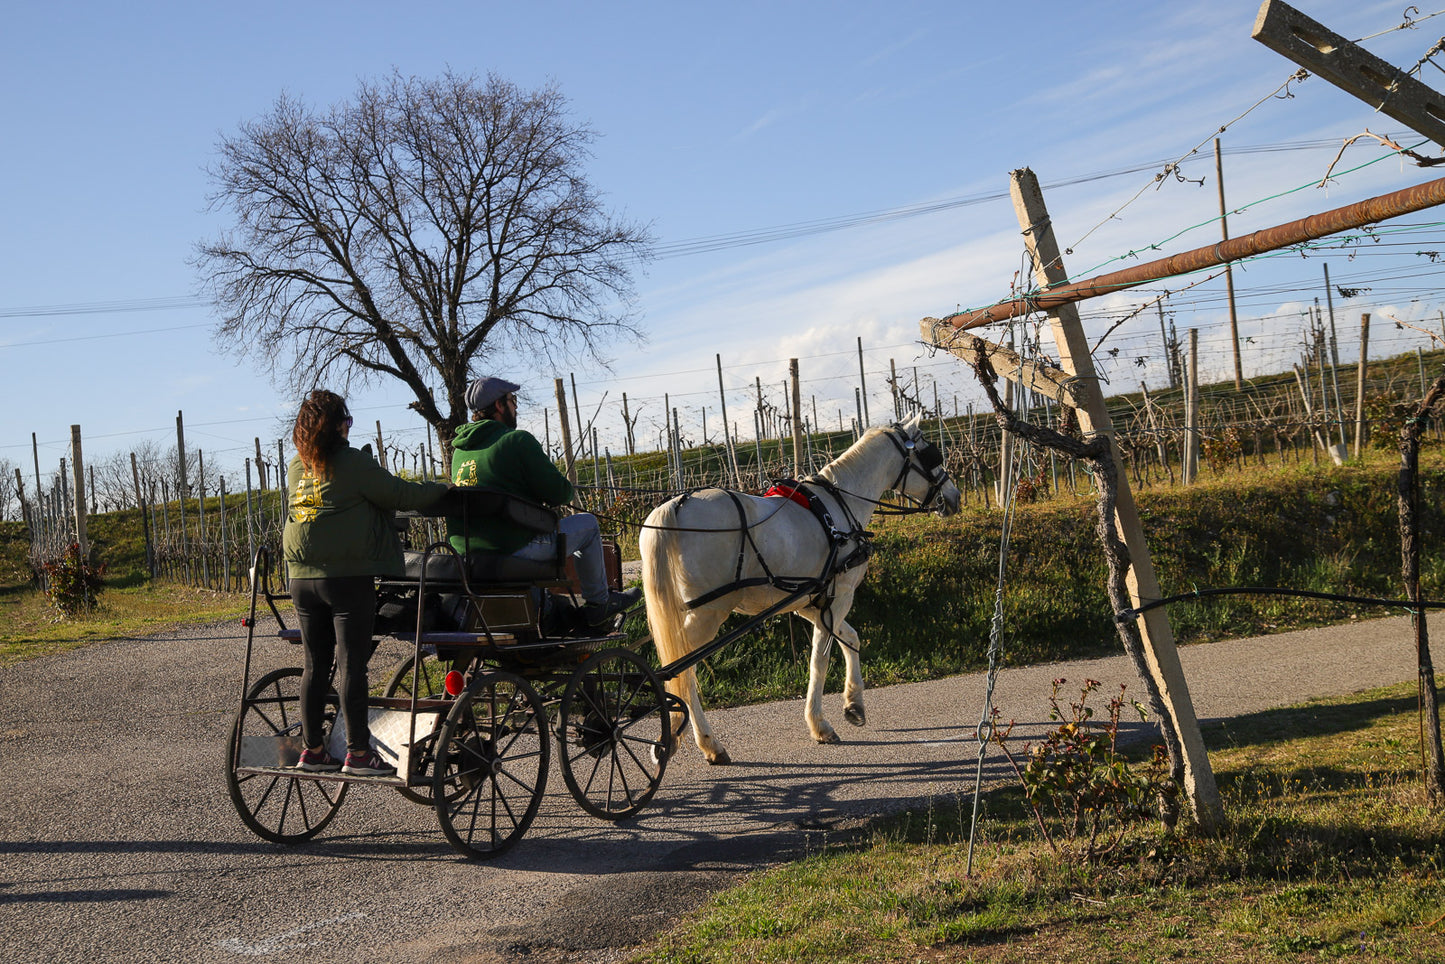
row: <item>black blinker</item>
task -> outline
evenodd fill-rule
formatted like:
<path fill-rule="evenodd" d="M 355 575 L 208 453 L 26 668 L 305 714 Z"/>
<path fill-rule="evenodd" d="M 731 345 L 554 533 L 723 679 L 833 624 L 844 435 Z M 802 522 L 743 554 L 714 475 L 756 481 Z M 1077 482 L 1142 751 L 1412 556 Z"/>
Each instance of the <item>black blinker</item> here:
<path fill-rule="evenodd" d="M 915 454 L 921 466 L 930 473 L 944 463 L 941 451 L 933 443 L 922 441 L 915 446 Z"/>

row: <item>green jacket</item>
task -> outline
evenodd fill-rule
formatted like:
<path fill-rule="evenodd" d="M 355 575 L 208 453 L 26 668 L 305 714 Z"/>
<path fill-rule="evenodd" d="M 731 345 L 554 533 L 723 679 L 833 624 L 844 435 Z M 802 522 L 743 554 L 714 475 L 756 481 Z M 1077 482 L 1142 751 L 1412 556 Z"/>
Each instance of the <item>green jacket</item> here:
<path fill-rule="evenodd" d="M 407 482 L 382 469 L 372 456 L 369 444 L 357 450 L 345 442 L 332 454 L 330 477 L 321 481 L 312 476 L 298 455 L 288 464 L 288 514 L 283 533 L 283 553 L 291 578 L 319 578 L 369 575 L 404 576 L 402 548 L 392 521 L 395 510 L 423 509 L 435 503 L 449 489 L 444 482 Z"/>
<path fill-rule="evenodd" d="M 453 439 L 452 480 L 458 486 L 477 485 L 497 489 L 552 506 L 568 503 L 573 498 L 573 486 L 545 454 L 535 437 L 526 431 L 510 429 L 501 422 L 486 419 L 462 425 Z M 450 543 L 460 552 L 476 550 L 509 554 L 522 548 L 535 534 L 520 526 L 494 518 L 468 518 L 465 532 L 461 517 L 448 517 Z"/>

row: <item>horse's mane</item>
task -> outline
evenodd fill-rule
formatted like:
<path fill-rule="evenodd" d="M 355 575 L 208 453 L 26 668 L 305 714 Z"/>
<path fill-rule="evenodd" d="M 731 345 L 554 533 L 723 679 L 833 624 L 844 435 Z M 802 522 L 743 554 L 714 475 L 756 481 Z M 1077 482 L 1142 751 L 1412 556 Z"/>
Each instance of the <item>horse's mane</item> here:
<path fill-rule="evenodd" d="M 872 448 L 870 444 L 873 439 L 886 433 L 889 429 L 881 427 L 874 427 L 867 430 L 860 439 L 825 467 L 821 473 L 832 482 L 837 483 L 841 475 L 854 475 L 857 470 L 856 464 L 865 457 L 865 450 Z"/>

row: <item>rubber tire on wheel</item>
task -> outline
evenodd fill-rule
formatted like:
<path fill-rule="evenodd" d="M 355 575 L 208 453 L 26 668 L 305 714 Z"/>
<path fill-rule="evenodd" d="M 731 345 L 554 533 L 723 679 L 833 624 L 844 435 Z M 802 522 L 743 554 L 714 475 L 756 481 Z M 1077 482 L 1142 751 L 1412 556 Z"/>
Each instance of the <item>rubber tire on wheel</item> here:
<path fill-rule="evenodd" d="M 638 812 L 653 796 L 662 779 L 672 748 L 666 693 L 655 672 L 644 658 L 629 649 L 616 648 L 592 654 L 571 676 L 560 704 L 562 775 L 577 804 L 600 819 L 619 820 Z"/>
<path fill-rule="evenodd" d="M 243 822 L 261 838 L 282 843 L 296 843 L 312 838 L 330 823 L 346 796 L 347 784 L 280 774 L 237 774 L 237 769 L 243 737 L 293 737 L 301 746 L 300 684 L 302 669 L 285 668 L 271 672 L 252 685 L 234 719 L 228 744 L 226 775 L 229 794 Z M 327 738 L 337 717 L 339 699 L 334 691 L 329 693 L 323 721 Z"/>
<path fill-rule="evenodd" d="M 450 663 L 441 661 L 433 654 L 423 652 L 420 678 L 415 681 L 420 691 L 419 698 L 432 699 L 445 699 L 444 678 L 450 667 Z M 399 665 L 383 691 L 384 697 L 407 698 L 412 697 L 414 655 L 408 657 Z M 430 781 L 419 785 L 398 787 L 398 792 L 410 801 L 429 807 L 434 805 L 433 788 Z M 420 766 L 422 774 L 433 761 L 431 754 L 417 754 L 414 765 Z M 421 733 L 417 735 L 419 740 L 424 738 Z"/>
<path fill-rule="evenodd" d="M 467 857 L 485 859 L 500 855 L 520 840 L 534 819 L 543 797 L 550 763 L 550 740 L 544 706 L 535 689 L 523 678 L 505 670 L 476 675 L 457 700 L 442 727 L 437 740 L 433 792 L 439 825 L 453 847 Z"/>

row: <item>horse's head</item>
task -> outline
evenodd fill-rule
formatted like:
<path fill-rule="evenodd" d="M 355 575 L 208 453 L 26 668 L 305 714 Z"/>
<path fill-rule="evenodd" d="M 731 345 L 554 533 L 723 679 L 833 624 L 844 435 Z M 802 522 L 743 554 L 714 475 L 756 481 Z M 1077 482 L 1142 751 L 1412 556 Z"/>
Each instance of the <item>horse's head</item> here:
<path fill-rule="evenodd" d="M 949 476 L 945 466 L 942 452 L 922 435 L 921 414 L 915 413 L 903 422 L 891 425 L 890 433 L 905 458 L 899 477 L 893 488 L 914 502 L 923 510 L 931 509 L 943 516 L 950 516 L 959 509 L 961 493 Z"/>

